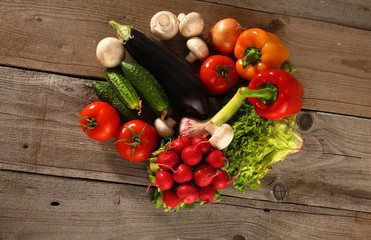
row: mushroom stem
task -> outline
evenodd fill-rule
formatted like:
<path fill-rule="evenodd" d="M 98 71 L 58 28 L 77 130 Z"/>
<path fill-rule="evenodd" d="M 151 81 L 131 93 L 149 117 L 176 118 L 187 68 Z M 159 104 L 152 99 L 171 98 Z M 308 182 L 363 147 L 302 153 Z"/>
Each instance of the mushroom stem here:
<path fill-rule="evenodd" d="M 175 127 L 177 123 L 173 118 L 170 117 L 164 120 L 168 127 L 171 128 Z"/>
<path fill-rule="evenodd" d="M 233 140 L 234 134 L 233 128 L 228 124 L 223 124 L 219 127 L 215 125 L 212 121 L 211 121 L 206 124 L 206 125 L 204 129 L 212 135 L 212 136 L 209 140 L 210 143 L 212 147 L 216 149 L 221 150 L 227 147 L 231 142 Z"/>
<path fill-rule="evenodd" d="M 178 16 L 178 20 L 181 21 L 183 20 L 186 15 L 184 13 L 180 13 Z"/>
<path fill-rule="evenodd" d="M 190 63 L 194 63 L 197 59 L 196 55 L 191 52 L 189 52 L 189 54 L 185 57 L 186 61 Z"/>
<path fill-rule="evenodd" d="M 170 137 L 174 135 L 175 132 L 173 128 L 174 128 L 177 123 L 175 120 L 169 117 L 170 118 L 168 118 L 164 120 L 160 118 L 157 118 L 154 122 L 154 127 L 156 130 L 158 135 L 162 138 Z"/>
<path fill-rule="evenodd" d="M 212 135 L 220 128 L 212 122 L 211 121 L 207 123 L 204 128 L 206 131 Z"/>

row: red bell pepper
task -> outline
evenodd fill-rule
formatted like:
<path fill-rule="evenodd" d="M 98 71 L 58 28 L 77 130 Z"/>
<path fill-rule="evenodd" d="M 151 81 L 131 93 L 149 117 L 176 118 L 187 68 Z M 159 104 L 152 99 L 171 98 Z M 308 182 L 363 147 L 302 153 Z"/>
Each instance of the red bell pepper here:
<path fill-rule="evenodd" d="M 257 113 L 261 116 L 268 119 L 277 119 L 286 117 L 298 113 L 301 109 L 303 104 L 302 99 L 304 92 L 302 85 L 293 75 L 283 70 L 277 69 L 261 71 L 253 77 L 247 88 L 243 88 L 241 94 L 247 97 L 250 102 L 254 107 Z M 263 95 L 254 97 L 253 93 L 254 91 L 258 91 L 263 86 L 269 84 L 273 85 L 273 94 L 265 93 Z"/>
<path fill-rule="evenodd" d="M 240 87 L 234 96 L 211 120 L 215 125 L 219 126 L 229 120 L 237 111 L 242 104 L 247 98 L 254 107 L 257 113 L 261 116 L 268 119 L 277 119 L 284 118 L 297 113 L 301 110 L 303 104 L 302 99 L 304 92 L 302 85 L 291 73 L 278 69 L 273 69 L 271 70 L 265 70 L 255 75 L 247 87 Z"/>

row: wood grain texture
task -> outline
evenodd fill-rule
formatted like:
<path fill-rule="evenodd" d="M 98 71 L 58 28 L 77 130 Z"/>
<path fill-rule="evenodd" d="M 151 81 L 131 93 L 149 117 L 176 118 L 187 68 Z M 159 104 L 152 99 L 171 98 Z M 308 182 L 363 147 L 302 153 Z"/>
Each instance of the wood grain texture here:
<path fill-rule="evenodd" d="M 329 0 L 325 1 L 321 0 L 311 0 L 313 1 L 299 0 L 293 1 L 287 0 L 263 1 L 241 0 L 200 0 L 202 1 L 237 7 L 240 8 L 265 12 L 278 14 L 307 19 L 316 20 L 367 30 L 371 30 L 371 16 L 370 12 L 371 8 L 371 2 L 362 0 L 352 1 L 343 1 Z"/>
<path fill-rule="evenodd" d="M 227 196 L 223 196 L 223 201 L 216 204 L 199 206 L 192 210 L 182 209 L 176 213 L 165 213 L 161 210 L 157 210 L 144 194 L 145 187 L 112 183 L 82 180 L 22 173 L 16 173 L 9 171 L 0 171 L 0 221 L 1 227 L 0 238 L 10 240 L 20 239 L 24 240 L 67 239 L 164 239 L 242 239 L 266 240 L 313 239 L 366 239 L 371 233 L 371 213 L 301 205 L 287 203 L 283 204 Z"/>
<path fill-rule="evenodd" d="M 280 37 L 291 52 L 289 60 L 298 70 L 295 75 L 302 83 L 305 89 L 304 104 L 304 109 L 366 117 L 371 117 L 371 97 L 369 93 L 371 89 L 370 83 L 371 75 L 371 48 L 369 42 L 371 32 L 323 22 L 266 13 L 217 4 L 195 1 L 113 1 L 105 2 L 93 1 L 88 3 L 84 1 L 23 1 L 1 1 L 0 6 L 2 19 L 0 23 L 0 64 L 93 78 L 103 78 L 104 74 L 102 69 L 95 57 L 95 48 L 100 39 L 109 36 L 115 36 L 114 31 L 108 25 L 108 21 L 113 19 L 123 24 L 133 25 L 150 36 L 149 23 L 151 16 L 158 11 L 166 9 L 175 13 L 184 12 L 199 11 L 206 19 L 204 37 L 215 22 L 226 17 L 235 17 L 245 28 L 258 27 L 273 32 Z M 185 39 L 178 36 L 174 39 L 166 42 L 167 46 L 182 56 L 186 56 Z M 127 61 L 132 58 L 127 54 Z"/>
<path fill-rule="evenodd" d="M 146 169 L 146 162 L 134 164 L 120 157 L 116 150 L 112 139 L 105 142 L 98 142 L 91 140 L 84 135 L 76 121 L 79 113 L 87 104 L 96 99 L 89 80 L 39 72 L 0 67 L 0 94 L 2 98 L 0 108 L 0 131 L 3 133 L 0 138 L 3 153 L 0 158 L 0 168 L 3 169 L 61 176 L 109 181 L 145 186 L 149 184 Z M 238 197 L 273 201 L 277 201 L 271 193 L 276 184 L 281 183 L 286 187 L 288 193 L 282 201 L 287 202 L 352 210 L 371 212 L 371 191 L 369 184 L 371 177 L 371 140 L 370 136 L 371 124 L 370 119 L 304 111 L 299 114 L 298 119 L 306 144 L 302 151 L 289 157 L 283 162 L 275 164 L 273 169 L 262 181 L 260 190 L 248 190 L 242 195 L 233 188 L 227 189 L 226 194 Z"/>
<path fill-rule="evenodd" d="M 0 240 L 93 239 L 210 239 L 214 240 L 319 239 L 368 239 L 371 234 L 371 88 L 370 1 L 284 1 L 234 1 L 204 0 L 200 1 L 156 0 L 69 1 L 3 0 L 0 6 Z M 304 108 L 298 115 L 298 122 L 306 145 L 300 152 L 287 157 L 285 161 L 276 163 L 273 168 L 261 181 L 261 189 L 247 189 L 243 195 L 232 187 L 222 190 L 222 201 L 212 205 L 197 206 L 194 210 L 181 209 L 177 214 L 165 213 L 149 201 L 145 192 L 149 183 L 146 162 L 132 163 L 122 158 L 116 151 L 113 139 L 103 142 L 92 141 L 82 132 L 77 122 L 78 115 L 87 104 L 97 99 L 91 86 L 94 79 L 103 80 L 104 72 L 95 57 L 95 48 L 101 38 L 116 35 L 108 24 L 109 19 L 132 25 L 150 36 L 149 25 L 150 17 L 160 10 L 168 10 L 175 13 L 197 11 L 205 17 L 205 28 L 202 35 L 205 39 L 213 24 L 222 18 L 235 17 L 245 28 L 258 27 L 277 34 L 291 51 L 289 60 L 298 70 L 294 75 L 301 81 L 305 89 Z M 184 58 L 187 53 L 184 37 L 179 36 L 163 43 Z M 147 110 L 141 118 L 152 121 L 154 116 Z M 127 53 L 126 60 L 134 60 Z"/>

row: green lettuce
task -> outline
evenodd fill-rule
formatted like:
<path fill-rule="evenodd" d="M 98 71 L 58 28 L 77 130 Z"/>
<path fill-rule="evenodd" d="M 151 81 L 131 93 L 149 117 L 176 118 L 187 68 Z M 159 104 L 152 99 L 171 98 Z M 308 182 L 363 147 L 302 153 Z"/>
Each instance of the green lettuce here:
<path fill-rule="evenodd" d="M 275 120 L 270 120 L 260 117 L 256 112 L 251 104 L 246 101 L 239 109 L 236 114 L 232 117 L 228 123 L 234 128 L 234 138 L 231 143 L 223 152 L 230 163 L 226 170 L 231 176 L 237 176 L 238 172 L 240 174 L 233 183 L 233 184 L 242 194 L 248 186 L 253 189 L 260 188 L 260 179 L 264 177 L 271 169 L 272 165 L 276 162 L 285 159 L 288 154 L 297 152 L 303 147 L 303 140 L 300 135 L 296 121 L 296 114 L 283 119 Z"/>

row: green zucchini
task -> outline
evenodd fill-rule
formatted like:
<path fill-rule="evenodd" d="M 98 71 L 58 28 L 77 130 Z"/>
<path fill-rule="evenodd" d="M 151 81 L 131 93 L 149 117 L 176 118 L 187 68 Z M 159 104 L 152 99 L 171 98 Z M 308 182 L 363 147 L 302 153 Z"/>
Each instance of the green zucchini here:
<path fill-rule="evenodd" d="M 129 109 L 121 100 L 115 92 L 112 87 L 102 82 L 96 81 L 94 81 L 92 85 L 94 90 L 96 94 L 100 100 L 108 103 L 112 106 L 120 113 L 124 116 L 130 119 L 135 119 L 136 117 L 132 110 Z"/>
<path fill-rule="evenodd" d="M 152 74 L 149 73 L 145 68 L 134 62 L 121 61 L 121 68 L 124 74 L 125 78 L 127 78 L 137 91 L 142 98 L 152 111 L 163 118 L 167 116 L 171 115 L 171 111 L 169 101 L 167 95 L 162 87 Z"/>
<path fill-rule="evenodd" d="M 141 101 L 136 91 L 129 81 L 124 77 L 119 69 L 109 68 L 105 68 L 105 72 L 107 81 L 110 86 L 111 86 L 122 101 L 128 108 L 133 110 L 134 109 L 140 112 L 141 108 Z"/>

